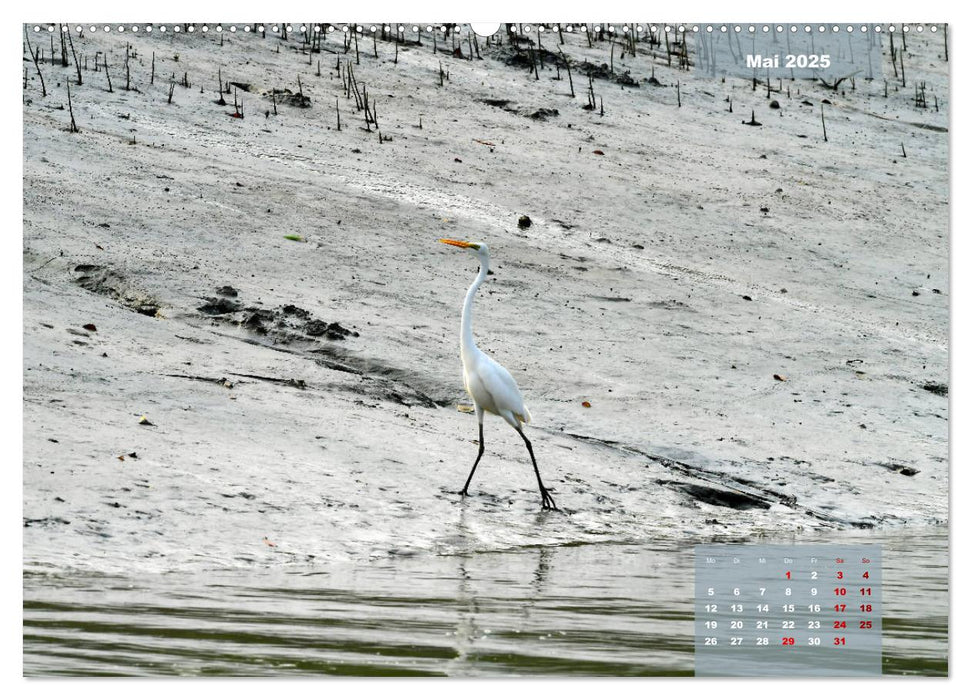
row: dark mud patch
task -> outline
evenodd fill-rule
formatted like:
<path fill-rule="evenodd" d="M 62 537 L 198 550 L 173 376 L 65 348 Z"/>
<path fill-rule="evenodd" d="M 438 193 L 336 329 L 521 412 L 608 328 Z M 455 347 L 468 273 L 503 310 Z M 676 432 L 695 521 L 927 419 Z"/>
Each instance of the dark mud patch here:
<path fill-rule="evenodd" d="M 583 75 L 591 77 L 595 79 L 611 81 L 629 87 L 639 87 L 639 81 L 631 77 L 629 69 L 620 74 L 612 71 L 609 64 L 603 63 L 598 64 L 587 61 L 573 65 L 573 72 Z"/>
<path fill-rule="evenodd" d="M 50 516 L 52 517 L 38 518 L 31 518 L 23 517 L 23 527 L 46 527 L 58 525 L 66 525 L 70 524 L 70 521 L 60 517 Z"/>
<path fill-rule="evenodd" d="M 915 122 L 909 122 L 907 123 L 918 128 L 919 128 L 941 133 L 948 133 L 949 131 L 947 127 Z"/>
<path fill-rule="evenodd" d="M 287 304 L 280 308 L 284 314 L 305 320 L 308 320 L 312 318 L 310 312 L 295 305 L 291 304 Z"/>
<path fill-rule="evenodd" d="M 713 505 L 739 510 L 747 510 L 756 508 L 766 510 L 771 507 L 771 502 L 763 498 L 753 495 L 734 490 L 729 490 L 705 485 L 659 479 L 656 483 L 686 494 L 697 500 Z"/>
<path fill-rule="evenodd" d="M 147 316 L 155 316 L 159 311 L 160 303 L 152 296 L 140 290 L 131 283 L 127 276 L 109 267 L 90 264 L 79 264 L 73 270 L 78 276 L 73 280 L 76 284 L 89 291 L 107 297 L 132 310 Z"/>
<path fill-rule="evenodd" d="M 494 53 L 494 57 L 509 66 L 524 69 L 532 70 L 534 65 L 555 66 L 565 69 L 566 65 L 561 56 L 546 49 L 533 48 L 530 41 L 526 48 L 518 46 L 503 47 Z"/>
<path fill-rule="evenodd" d="M 304 332 L 313 337 L 324 337 L 329 340 L 341 340 L 352 335 L 357 337 L 358 333 L 345 328 L 336 322 L 327 323 L 313 318 L 304 325 Z"/>
<path fill-rule="evenodd" d="M 693 311 L 693 309 L 685 303 L 674 299 L 668 300 L 657 300 L 649 302 L 645 305 L 651 308 L 672 311 Z"/>
<path fill-rule="evenodd" d="M 511 100 L 505 99 L 484 98 L 480 100 L 485 104 L 495 107 L 507 112 L 527 117 L 536 121 L 546 121 L 551 118 L 560 116 L 558 109 L 546 107 L 532 108 L 516 106 Z"/>
<path fill-rule="evenodd" d="M 224 297 L 208 298 L 202 306 L 197 307 L 197 310 L 208 315 L 222 315 L 236 312 L 242 308 L 242 305 Z"/>
<path fill-rule="evenodd" d="M 238 298 L 237 290 L 225 286 L 216 291 L 220 296 L 206 298 L 206 303 L 196 309 L 215 320 L 231 323 L 256 333 L 270 337 L 274 343 L 287 344 L 301 340 L 314 340 L 322 338 L 326 340 L 339 341 L 352 337 L 359 337 L 359 332 L 343 326 L 337 322 L 327 322 L 317 318 L 309 311 L 294 304 L 287 304 L 269 309 L 245 305 L 224 292 L 230 288 Z"/>
<path fill-rule="evenodd" d="M 577 73 L 597 79 L 605 80 L 613 77 L 609 64 L 603 63 L 598 64 L 586 60 L 573 66 L 573 70 Z"/>
<path fill-rule="evenodd" d="M 261 95 L 266 99 L 274 102 L 278 105 L 287 105 L 300 108 L 307 108 L 311 107 L 311 99 L 301 92 L 294 93 L 289 89 L 283 89 L 275 88 L 264 92 Z"/>
<path fill-rule="evenodd" d="M 792 508 L 796 507 L 797 499 L 794 495 L 784 493 L 741 477 L 730 477 L 719 472 L 658 455 L 647 455 L 652 459 L 678 473 L 712 484 L 713 488 L 740 494 L 740 498 L 744 497 L 770 504 L 774 503 Z M 806 513 L 816 517 L 821 517 L 808 509 L 803 509 Z M 829 520 L 829 516 L 822 518 Z"/>
<path fill-rule="evenodd" d="M 912 477 L 919 473 L 921 471 L 911 466 L 890 462 L 878 462 L 876 465 L 888 470 L 905 476 Z"/>
<path fill-rule="evenodd" d="M 288 378 L 286 379 L 267 376 L 232 372 L 233 376 L 246 378 L 264 382 L 293 387 L 302 390 L 308 389 L 305 381 L 301 379 Z"/>
<path fill-rule="evenodd" d="M 590 298 L 595 300 L 607 302 L 630 302 L 633 300 L 629 297 L 590 295 Z"/>
<path fill-rule="evenodd" d="M 541 121 L 545 121 L 552 117 L 556 117 L 559 116 L 559 111 L 554 108 L 539 108 L 539 109 L 527 115 L 530 119 Z"/>
<path fill-rule="evenodd" d="M 779 503 L 793 508 L 797 502 L 797 498 L 793 495 L 763 486 L 752 480 L 737 476 L 732 480 L 747 487 L 751 487 L 759 490 L 765 495 L 774 499 Z"/>
<path fill-rule="evenodd" d="M 922 386 L 923 389 L 938 396 L 948 396 L 949 389 L 947 384 L 928 382 Z"/>

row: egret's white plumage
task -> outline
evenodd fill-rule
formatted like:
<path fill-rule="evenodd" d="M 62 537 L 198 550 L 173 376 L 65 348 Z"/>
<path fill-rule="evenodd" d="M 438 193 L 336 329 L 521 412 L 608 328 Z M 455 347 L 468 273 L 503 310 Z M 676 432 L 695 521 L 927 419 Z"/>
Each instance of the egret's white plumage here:
<path fill-rule="evenodd" d="M 518 432 L 525 442 L 537 477 L 544 508 L 557 509 L 554 501 L 542 482 L 531 445 L 522 430 L 523 424 L 530 422 L 531 417 L 515 380 L 507 369 L 480 350 L 475 344 L 471 329 L 473 300 L 478 289 L 487 276 L 489 268 L 489 250 L 485 243 L 440 239 L 443 243 L 467 249 L 478 259 L 480 267 L 477 277 L 467 292 L 463 308 L 461 330 L 461 355 L 463 366 L 465 387 L 473 401 L 479 426 L 479 452 L 461 495 L 468 495 L 468 487 L 484 450 L 483 419 L 486 412 L 500 416 Z"/>

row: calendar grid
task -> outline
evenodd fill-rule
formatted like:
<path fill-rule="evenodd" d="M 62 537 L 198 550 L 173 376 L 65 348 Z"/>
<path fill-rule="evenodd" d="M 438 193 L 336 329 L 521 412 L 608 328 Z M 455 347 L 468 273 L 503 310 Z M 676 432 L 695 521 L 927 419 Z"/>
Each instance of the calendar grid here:
<path fill-rule="evenodd" d="M 695 673 L 699 676 L 868 676 L 881 674 L 881 601 L 881 547 L 877 545 L 713 545 L 695 547 Z"/>

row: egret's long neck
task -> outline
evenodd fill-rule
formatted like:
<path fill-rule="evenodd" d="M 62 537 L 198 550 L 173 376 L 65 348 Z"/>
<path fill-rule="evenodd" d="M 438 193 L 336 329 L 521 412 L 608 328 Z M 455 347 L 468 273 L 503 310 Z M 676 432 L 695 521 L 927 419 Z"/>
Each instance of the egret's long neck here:
<path fill-rule="evenodd" d="M 475 295 L 479 287 L 485 279 L 488 273 L 489 265 L 489 261 L 487 257 L 484 259 L 480 260 L 480 270 L 475 280 L 469 288 L 465 300 L 463 308 L 462 317 L 461 350 L 463 356 L 476 347 L 473 339 L 471 326 L 472 322 L 472 306 Z"/>

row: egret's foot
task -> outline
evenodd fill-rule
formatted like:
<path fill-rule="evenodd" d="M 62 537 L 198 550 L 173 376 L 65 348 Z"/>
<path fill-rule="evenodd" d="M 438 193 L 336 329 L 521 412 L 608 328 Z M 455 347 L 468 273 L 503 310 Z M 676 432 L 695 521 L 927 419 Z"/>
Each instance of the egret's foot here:
<path fill-rule="evenodd" d="M 552 497 L 545 488 L 541 491 L 543 503 L 542 508 L 544 510 L 559 510 L 556 505 Z"/>
<path fill-rule="evenodd" d="M 464 497 L 470 496 L 469 495 L 468 490 L 464 488 L 464 489 L 457 493 L 461 496 Z"/>

